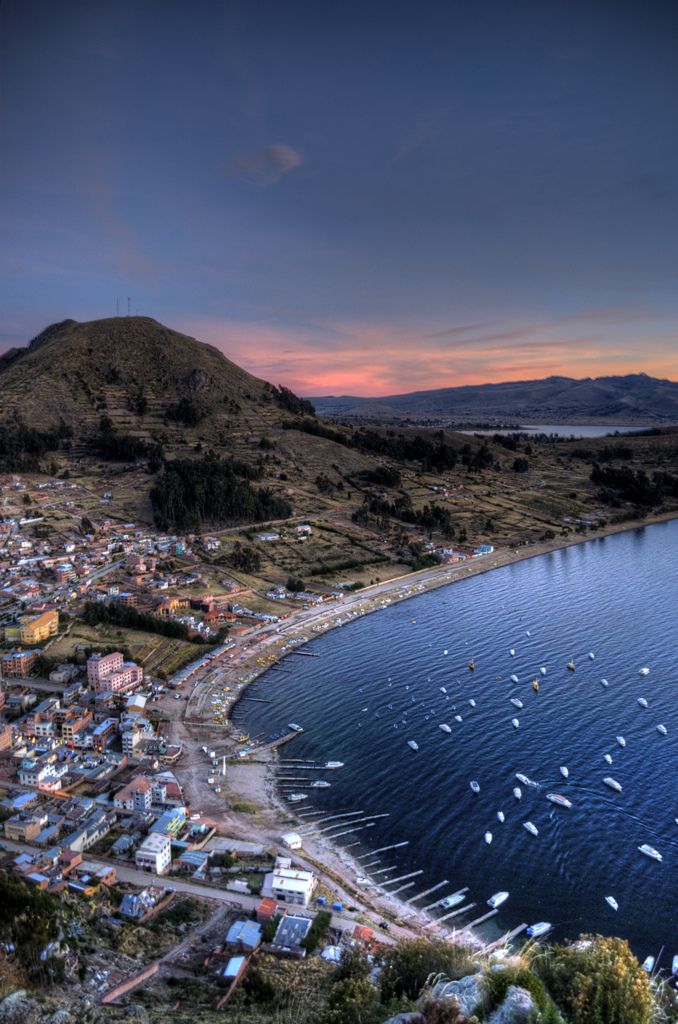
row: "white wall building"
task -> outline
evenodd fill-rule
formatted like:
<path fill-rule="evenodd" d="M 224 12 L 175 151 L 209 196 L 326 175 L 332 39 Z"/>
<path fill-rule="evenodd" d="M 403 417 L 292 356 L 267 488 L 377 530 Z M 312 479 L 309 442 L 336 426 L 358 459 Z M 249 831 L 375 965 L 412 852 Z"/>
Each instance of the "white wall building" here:
<path fill-rule="evenodd" d="M 163 874 L 167 872 L 171 863 L 171 842 L 169 837 L 160 833 L 150 833 L 143 842 L 135 854 L 135 863 L 138 868 L 157 874 Z"/>
<path fill-rule="evenodd" d="M 311 872 L 286 868 L 276 868 L 273 873 L 271 881 L 271 889 L 272 897 L 282 903 L 307 906 L 312 896 L 316 882 L 314 874 Z"/>

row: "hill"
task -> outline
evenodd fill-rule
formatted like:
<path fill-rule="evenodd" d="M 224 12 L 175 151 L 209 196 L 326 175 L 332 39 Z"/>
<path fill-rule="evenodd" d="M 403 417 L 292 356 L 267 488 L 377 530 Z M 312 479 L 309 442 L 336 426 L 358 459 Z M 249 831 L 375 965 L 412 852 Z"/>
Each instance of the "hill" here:
<path fill-rule="evenodd" d="M 472 421 L 500 422 L 649 424 L 678 422 L 678 383 L 640 374 L 578 379 L 555 377 L 536 380 L 446 388 L 375 398 L 362 398 L 349 396 L 309 398 L 318 415 L 348 418 L 381 419 L 453 420 L 460 423 Z"/>
<path fill-rule="evenodd" d="M 295 397 L 247 373 L 213 347 L 172 330 L 148 317 L 120 317 L 80 323 L 70 319 L 48 327 L 24 349 L 13 349 L 0 358 L 0 417 L 5 420 L 18 416 L 37 429 L 53 429 L 63 422 L 80 436 L 106 416 L 118 430 L 148 432 L 160 426 L 191 425 L 221 416 L 260 420 L 267 409 L 291 407 L 291 411 L 308 411 Z"/>

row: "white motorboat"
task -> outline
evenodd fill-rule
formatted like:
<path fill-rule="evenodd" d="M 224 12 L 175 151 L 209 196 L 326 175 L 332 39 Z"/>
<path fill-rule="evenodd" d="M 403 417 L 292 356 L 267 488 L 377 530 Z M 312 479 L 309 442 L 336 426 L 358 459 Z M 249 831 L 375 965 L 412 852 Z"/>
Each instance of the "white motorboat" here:
<path fill-rule="evenodd" d="M 607 679 L 602 677 L 600 681 L 602 686 L 607 688 L 609 685 L 609 683 Z"/>
<path fill-rule="evenodd" d="M 546 793 L 546 799 L 553 803 L 566 808 L 570 808 L 572 806 L 572 802 L 567 798 L 557 793 Z"/>
<path fill-rule="evenodd" d="M 308 799 L 308 794 L 302 793 L 290 793 L 287 798 L 291 802 L 299 802 Z"/>
<path fill-rule="evenodd" d="M 653 970 L 655 963 L 655 957 L 651 956 L 646 957 L 642 965 L 643 969 L 649 974 L 651 974 Z"/>
<path fill-rule="evenodd" d="M 640 706 L 644 708 L 648 708 L 648 701 L 643 697 L 639 697 L 638 699 L 637 697 L 637 702 Z"/>
<path fill-rule="evenodd" d="M 463 721 L 462 716 L 458 714 L 454 716 L 454 720 L 460 723 Z"/>
<path fill-rule="evenodd" d="M 476 703 L 475 699 L 471 698 L 469 701 L 469 705 L 474 708 L 476 707 Z"/>
<path fill-rule="evenodd" d="M 518 800 L 522 800 L 522 792 L 520 788 L 521 787 L 514 787 L 513 789 L 513 793 L 514 797 Z"/>
<path fill-rule="evenodd" d="M 671 971 L 673 976 L 678 976 L 678 953 L 672 958 Z"/>
<path fill-rule="evenodd" d="M 505 820 L 505 816 L 503 811 L 498 811 L 497 814 L 497 818 L 502 824 Z"/>
<path fill-rule="evenodd" d="M 317 780 L 311 783 L 311 788 L 329 788 L 331 785 L 331 783 L 325 780 Z"/>
<path fill-rule="evenodd" d="M 289 722 L 291 723 L 288 723 L 288 728 L 293 731 L 298 732 L 304 732 L 303 727 L 302 727 L 298 724 L 293 722 Z"/>
<path fill-rule="evenodd" d="M 443 723 L 439 725 L 439 727 L 443 732 L 450 734 L 452 731 L 449 725 L 445 723 Z"/>
<path fill-rule="evenodd" d="M 363 876 L 357 876 L 356 879 L 356 884 L 361 885 L 365 885 L 369 884 L 369 880 L 367 877 Z"/>
<path fill-rule="evenodd" d="M 607 752 L 604 756 L 605 761 L 609 764 L 611 765 L 613 763 L 613 759 L 611 755 Z"/>
<path fill-rule="evenodd" d="M 595 659 L 595 655 L 593 652 L 589 652 L 588 654 L 588 658 L 591 660 L 593 660 Z"/>
<path fill-rule="evenodd" d="M 519 728 L 520 724 L 519 720 L 517 718 L 513 718 L 511 721 L 514 728 L 517 729 Z"/>
<path fill-rule="evenodd" d="M 476 794 L 480 792 L 480 785 L 476 780 L 472 780 L 470 783 L 470 787 L 472 791 Z"/>
<path fill-rule="evenodd" d="M 569 769 L 565 766 L 560 766 L 560 772 L 562 776 L 566 779 L 570 778 L 569 777 Z"/>
<path fill-rule="evenodd" d="M 416 741 L 412 740 L 408 740 L 408 746 L 414 751 L 418 751 L 419 747 Z"/>
<path fill-rule="evenodd" d="M 650 671 L 648 667 L 642 667 L 639 671 L 639 675 L 644 677 L 645 676 L 649 675 Z"/>
<path fill-rule="evenodd" d="M 657 861 L 662 862 L 663 858 L 662 854 L 652 846 L 648 844 L 643 844 L 638 847 L 639 851 L 648 857 Z"/>
<path fill-rule="evenodd" d="M 510 675 L 510 680 L 516 685 L 519 681 L 518 676 L 515 674 Z"/>
<path fill-rule="evenodd" d="M 521 709 L 524 707 L 523 703 L 519 698 L 513 697 L 509 699 L 513 705 L 518 708 Z"/>
<path fill-rule="evenodd" d="M 486 831 L 484 835 L 485 843 L 489 845 L 491 844 L 493 840 L 493 836 L 491 832 L 490 831 Z"/>
<path fill-rule="evenodd" d="M 667 735 L 667 730 L 664 724 L 658 724 L 656 728 L 658 732 L 662 735 Z"/>
<path fill-rule="evenodd" d="M 605 896 L 605 900 L 608 904 L 613 910 L 618 911 L 618 904 L 614 897 L 610 896 Z"/>
<path fill-rule="evenodd" d="M 454 894 L 443 899 L 438 904 L 439 908 L 446 910 L 451 909 L 465 900 L 465 894 Z"/>
<path fill-rule="evenodd" d="M 531 938 L 535 938 L 544 934 L 551 930 L 552 924 L 548 922 L 539 922 L 527 928 L 527 935 Z"/>
<path fill-rule="evenodd" d="M 537 785 L 531 781 L 525 774 L 521 773 L 516 773 L 516 777 L 523 785 L 528 786 L 534 786 Z"/>
<path fill-rule="evenodd" d="M 528 821 L 523 823 L 523 827 L 529 832 L 536 837 L 539 833 L 537 827 L 530 821 Z"/>
<path fill-rule="evenodd" d="M 510 895 L 508 891 L 501 891 L 496 893 L 487 900 L 487 905 L 494 909 L 496 909 L 504 903 L 508 899 Z"/>
<path fill-rule="evenodd" d="M 444 686 L 440 686 L 442 687 L 439 687 L 440 692 L 441 692 L 444 694 L 448 693 L 447 692 L 446 688 Z"/>
<path fill-rule="evenodd" d="M 324 767 L 331 770 L 338 769 L 344 766 L 344 762 L 339 761 L 335 760 L 331 760 L 326 762 Z"/>
<path fill-rule="evenodd" d="M 515 651 L 514 649 L 510 649 L 509 654 L 510 652 L 510 656 L 515 656 Z"/>
<path fill-rule="evenodd" d="M 542 676 L 546 676 L 546 669 L 543 665 L 541 668 L 540 666 L 540 673 Z"/>
<path fill-rule="evenodd" d="M 603 783 L 612 789 L 618 792 L 622 792 L 622 786 L 617 780 L 610 776 L 608 776 L 603 778 Z"/>
<path fill-rule="evenodd" d="M 625 748 L 626 746 L 626 741 L 624 737 L 620 735 L 616 737 L 616 739 L 617 743 L 621 746 L 619 747 Z"/>

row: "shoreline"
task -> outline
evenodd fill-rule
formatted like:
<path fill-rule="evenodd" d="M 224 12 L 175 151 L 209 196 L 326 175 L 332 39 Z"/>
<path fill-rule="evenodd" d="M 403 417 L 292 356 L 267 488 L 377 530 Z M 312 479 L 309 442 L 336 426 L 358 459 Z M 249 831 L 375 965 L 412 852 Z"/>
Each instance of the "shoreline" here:
<path fill-rule="evenodd" d="M 201 702 L 215 688 L 238 686 L 237 696 L 227 711 L 226 725 L 235 732 L 232 715 L 251 683 L 300 647 L 314 639 L 359 617 L 473 576 L 565 548 L 621 533 L 678 519 L 678 510 L 661 515 L 611 524 L 588 535 L 577 535 L 513 549 L 506 549 L 476 558 L 470 566 L 463 562 L 452 566 L 440 566 L 384 581 L 346 596 L 340 603 L 313 608 L 293 621 L 280 624 L 275 631 L 264 629 L 232 662 L 217 670 L 218 681 L 201 688 Z M 369 917 L 376 914 L 394 923 L 393 935 L 429 934 L 465 944 L 477 951 L 495 939 L 483 939 L 478 933 L 461 926 L 459 930 L 435 925 L 435 918 L 387 892 L 373 894 L 356 885 L 355 880 L 362 872 L 359 862 L 346 850 L 328 838 L 306 838 L 301 852 L 280 849 L 280 835 L 289 830 L 291 819 L 296 823 L 293 829 L 308 827 L 312 823 L 284 804 L 276 787 L 274 766 L 278 760 L 278 749 L 270 752 L 264 782 L 248 795 L 262 805 L 263 813 L 272 818 L 265 840 L 310 868 L 321 876 L 325 872 L 325 884 L 339 891 L 340 897 L 362 906 L 360 910 Z M 257 830 L 253 822 L 236 813 L 239 830 L 246 834 Z M 203 723 L 205 727 L 215 727 L 208 716 Z M 257 747 L 252 749 L 252 760 L 256 759 Z"/>

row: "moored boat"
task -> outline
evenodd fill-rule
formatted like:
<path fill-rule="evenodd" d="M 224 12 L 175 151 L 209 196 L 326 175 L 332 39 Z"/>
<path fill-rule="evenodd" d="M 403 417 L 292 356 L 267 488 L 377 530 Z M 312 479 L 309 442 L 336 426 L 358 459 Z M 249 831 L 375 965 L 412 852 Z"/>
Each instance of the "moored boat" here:
<path fill-rule="evenodd" d="M 551 930 L 552 924 L 548 922 L 538 922 L 527 928 L 527 934 L 531 939 L 542 935 Z"/>
<path fill-rule="evenodd" d="M 504 812 L 500 810 L 500 811 L 497 812 L 497 818 L 502 824 L 505 820 L 505 817 Z"/>
<path fill-rule="evenodd" d="M 518 800 L 522 800 L 522 792 L 520 788 L 521 787 L 514 787 L 513 789 L 513 793 L 514 797 Z"/>
<path fill-rule="evenodd" d="M 316 780 L 311 783 L 311 788 L 329 788 L 331 785 L 331 783 L 325 780 Z"/>
<path fill-rule="evenodd" d="M 519 720 L 517 718 L 513 718 L 511 721 L 514 728 L 517 729 L 519 728 L 520 724 Z"/>
<path fill-rule="evenodd" d="M 604 756 L 604 760 L 609 764 L 611 765 L 613 762 L 612 756 L 608 753 L 607 752 Z"/>
<path fill-rule="evenodd" d="M 519 677 L 515 674 L 510 675 L 510 680 L 516 685 L 519 681 Z"/>
<path fill-rule="evenodd" d="M 460 723 L 463 721 L 462 716 L 458 714 L 454 716 L 454 720 Z"/>
<path fill-rule="evenodd" d="M 546 676 L 546 670 L 545 666 L 541 666 L 543 667 L 540 667 L 540 673 L 542 676 Z"/>
<path fill-rule="evenodd" d="M 475 659 L 471 658 L 468 664 L 469 669 L 472 671 L 476 670 L 475 669 Z"/>
<path fill-rule="evenodd" d="M 444 723 L 440 723 L 439 727 L 442 731 L 449 734 L 452 732 L 451 728 L 448 724 Z"/>
<path fill-rule="evenodd" d="M 617 780 L 610 776 L 608 776 L 603 778 L 603 783 L 612 789 L 618 792 L 622 792 L 622 786 Z"/>
<path fill-rule="evenodd" d="M 671 971 L 673 976 L 678 976 L 678 954 L 675 954 L 672 960 Z"/>
<path fill-rule="evenodd" d="M 626 741 L 624 737 L 620 735 L 616 737 L 617 744 L 618 743 L 622 748 L 626 747 Z"/>
<path fill-rule="evenodd" d="M 485 843 L 489 845 L 491 844 L 493 840 L 493 836 L 491 832 L 490 831 L 486 831 L 484 835 Z"/>
<path fill-rule="evenodd" d="M 553 803 L 566 808 L 570 808 L 572 804 L 570 800 L 560 794 L 556 793 L 546 793 L 546 799 Z"/>
<path fill-rule="evenodd" d="M 573 660 L 572 659 L 567 663 L 566 668 L 570 671 L 575 671 L 576 667 L 576 666 Z"/>
<path fill-rule="evenodd" d="M 498 908 L 500 906 L 508 899 L 510 895 L 508 891 L 501 891 L 496 893 L 487 900 L 487 905 L 494 909 Z"/>
<path fill-rule="evenodd" d="M 643 697 L 639 697 L 638 699 L 637 697 L 637 702 L 640 706 L 644 708 L 648 708 L 648 701 Z"/>
<path fill-rule="evenodd" d="M 534 836 L 538 836 L 538 829 L 531 821 L 527 821 L 523 823 L 523 827 Z"/>
<path fill-rule="evenodd" d="M 643 844 L 638 847 L 639 851 L 648 857 L 652 859 L 656 860 L 660 862 L 664 859 L 661 853 L 649 844 Z"/>
<path fill-rule="evenodd" d="M 522 701 L 519 698 L 513 697 L 509 699 L 513 705 L 520 709 L 522 709 L 524 705 Z"/>
<path fill-rule="evenodd" d="M 569 769 L 565 766 L 560 766 L 560 770 L 559 768 L 561 774 L 565 779 L 569 778 Z"/>
<path fill-rule="evenodd" d="M 658 724 L 656 728 L 658 732 L 662 735 L 667 735 L 667 730 L 664 724 Z"/>
<path fill-rule="evenodd" d="M 645 676 L 649 675 L 650 671 L 648 667 L 642 667 L 639 671 L 639 675 L 644 677 Z"/>
<path fill-rule="evenodd" d="M 438 903 L 438 908 L 446 910 L 451 909 L 461 903 L 466 898 L 464 894 L 459 893 L 447 897 L 443 899 Z"/>
<path fill-rule="evenodd" d="M 291 723 L 288 723 L 288 728 L 293 731 L 298 732 L 304 732 L 303 727 L 302 727 L 298 724 L 293 722 L 289 722 Z"/>
<path fill-rule="evenodd" d="M 600 683 L 601 681 L 602 686 L 607 688 L 609 685 L 609 683 L 607 679 L 605 678 L 601 678 Z"/>
<path fill-rule="evenodd" d="M 651 956 L 646 957 L 642 965 L 643 969 L 649 974 L 651 974 L 653 970 L 655 963 L 655 957 Z"/>
<path fill-rule="evenodd" d="M 299 802 L 308 799 L 308 794 L 295 792 L 297 793 L 290 793 L 287 798 L 291 802 Z"/>
<path fill-rule="evenodd" d="M 480 792 L 480 785 L 476 780 L 472 780 L 470 783 L 470 787 L 472 791 L 476 794 Z"/>
<path fill-rule="evenodd" d="M 408 740 L 408 746 L 414 751 L 418 751 L 419 747 L 416 741 L 412 740 Z"/>
<path fill-rule="evenodd" d="M 324 767 L 331 770 L 340 768 L 344 766 L 344 762 L 339 761 L 335 760 L 331 760 L 326 762 Z"/>
<path fill-rule="evenodd" d="M 605 900 L 608 904 L 613 910 L 618 911 L 618 904 L 614 897 L 610 896 L 605 896 Z"/>

